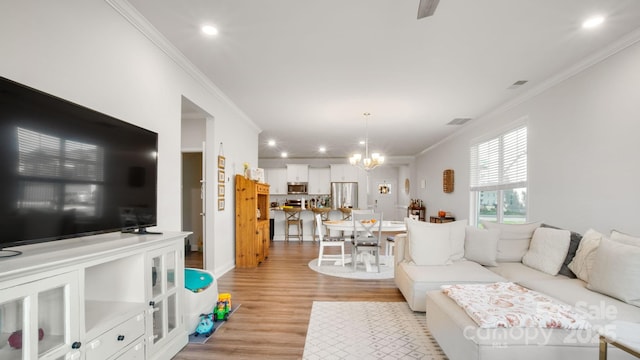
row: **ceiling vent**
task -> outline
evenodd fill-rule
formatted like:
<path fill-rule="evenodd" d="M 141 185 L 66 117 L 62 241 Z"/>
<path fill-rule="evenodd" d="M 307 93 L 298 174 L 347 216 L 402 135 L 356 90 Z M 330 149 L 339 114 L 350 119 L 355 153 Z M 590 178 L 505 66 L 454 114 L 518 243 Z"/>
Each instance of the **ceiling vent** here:
<path fill-rule="evenodd" d="M 447 123 L 447 125 L 462 125 L 466 123 L 472 119 L 470 118 L 456 118 Z"/>
<path fill-rule="evenodd" d="M 521 80 L 517 81 L 507 88 L 510 89 L 516 89 L 520 87 L 528 82 L 527 80 Z"/>

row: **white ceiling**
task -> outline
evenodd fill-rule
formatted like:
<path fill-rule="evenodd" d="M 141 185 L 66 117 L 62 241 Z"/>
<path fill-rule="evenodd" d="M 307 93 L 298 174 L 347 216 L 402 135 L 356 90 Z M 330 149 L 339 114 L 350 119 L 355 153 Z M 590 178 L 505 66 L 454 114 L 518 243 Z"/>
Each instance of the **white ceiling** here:
<path fill-rule="evenodd" d="M 501 105 L 518 97 L 640 27 L 640 0 L 441 0 L 434 16 L 416 20 L 418 0 L 128 0 L 138 11 L 261 128 L 259 158 L 279 157 L 280 151 L 287 151 L 292 158 L 325 157 L 345 157 L 359 149 L 365 126 L 363 112 L 370 112 L 369 130 L 370 150 L 382 152 L 386 157 L 415 155 L 458 129 L 447 123 L 455 118 L 479 118 Z M 581 29 L 582 20 L 597 14 L 605 16 L 605 23 L 597 29 Z M 199 31 L 202 24 L 213 24 L 221 31 L 217 37 L 206 37 Z M 515 90 L 507 89 L 517 80 L 528 80 L 527 84 Z M 266 145 L 268 138 L 279 142 L 275 149 Z M 319 145 L 327 146 L 327 154 L 318 154 Z"/>

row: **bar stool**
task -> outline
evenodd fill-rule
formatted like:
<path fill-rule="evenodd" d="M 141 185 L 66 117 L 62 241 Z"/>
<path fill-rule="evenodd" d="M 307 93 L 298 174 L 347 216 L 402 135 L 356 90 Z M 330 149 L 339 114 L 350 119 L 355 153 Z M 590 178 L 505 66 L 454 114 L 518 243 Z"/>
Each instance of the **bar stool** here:
<path fill-rule="evenodd" d="M 314 214 L 314 225 L 313 223 L 312 234 L 313 234 L 312 238 L 314 242 L 316 239 L 317 219 L 315 215 L 319 214 L 322 221 L 329 220 L 329 213 L 331 209 L 329 208 L 321 208 L 313 207 L 311 209 Z M 325 229 L 324 233 L 328 235 L 328 231 Z"/>
<path fill-rule="evenodd" d="M 303 223 L 301 217 L 300 219 L 301 209 L 296 208 L 291 209 L 284 209 L 285 215 L 285 240 L 289 241 L 290 237 L 297 237 L 302 243 L 303 237 Z M 296 227 L 297 233 L 295 234 L 290 234 L 290 228 L 292 225 Z"/>

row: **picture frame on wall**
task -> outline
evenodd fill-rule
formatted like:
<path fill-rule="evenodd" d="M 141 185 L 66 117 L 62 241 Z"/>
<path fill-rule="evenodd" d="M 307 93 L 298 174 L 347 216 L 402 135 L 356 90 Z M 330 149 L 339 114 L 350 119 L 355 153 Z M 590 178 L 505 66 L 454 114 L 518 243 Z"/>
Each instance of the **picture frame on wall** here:
<path fill-rule="evenodd" d="M 225 193 L 225 185 L 223 184 L 219 184 L 218 187 L 218 196 L 220 197 L 224 197 Z"/>
<path fill-rule="evenodd" d="M 224 170 L 220 169 L 219 171 L 218 169 L 218 182 L 220 183 L 224 183 L 225 181 L 225 174 Z"/>
<path fill-rule="evenodd" d="M 225 168 L 225 164 L 226 160 L 224 156 L 219 155 L 218 158 L 218 168 L 223 169 Z"/>
<path fill-rule="evenodd" d="M 223 198 L 219 199 L 218 200 L 218 209 L 219 211 L 224 210 L 225 206 L 225 199 Z"/>

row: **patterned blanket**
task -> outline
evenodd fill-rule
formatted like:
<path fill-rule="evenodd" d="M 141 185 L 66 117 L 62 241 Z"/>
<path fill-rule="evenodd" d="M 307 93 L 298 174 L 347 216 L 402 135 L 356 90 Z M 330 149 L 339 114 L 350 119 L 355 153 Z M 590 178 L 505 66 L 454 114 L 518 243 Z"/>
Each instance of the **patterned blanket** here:
<path fill-rule="evenodd" d="M 537 292 L 533 291 L 511 282 L 502 282 L 489 284 L 470 284 L 448 285 L 442 286 L 443 292 L 451 298 L 482 328 L 536 327 L 547 328 L 576 329 L 587 329 L 591 327 L 584 314 L 579 313 L 570 306 Z"/>

